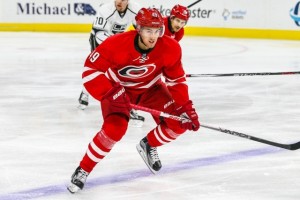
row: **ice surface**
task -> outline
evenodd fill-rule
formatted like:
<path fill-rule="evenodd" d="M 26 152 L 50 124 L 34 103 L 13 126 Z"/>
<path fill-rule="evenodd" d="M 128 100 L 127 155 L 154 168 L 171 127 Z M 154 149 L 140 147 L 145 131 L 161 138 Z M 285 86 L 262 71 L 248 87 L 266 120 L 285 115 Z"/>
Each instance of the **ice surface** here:
<path fill-rule="evenodd" d="M 81 91 L 81 72 L 84 61 L 89 52 L 88 34 L 9 32 L 1 32 L 0 37 L 0 139 L 0 200 L 33 199 L 85 200 L 112 199 L 148 200 L 159 199 L 181 200 L 185 199 L 194 200 L 297 200 L 300 196 L 300 151 L 289 151 L 203 128 L 196 133 L 187 133 L 174 142 L 159 148 L 158 150 L 163 166 L 161 173 L 152 175 L 136 151 L 135 146 L 148 131 L 155 126 L 148 113 L 139 112 L 147 118 L 143 128 L 129 128 L 127 133 L 102 162 L 98 164 L 89 177 L 85 189 L 79 193 L 72 196 L 66 189 L 70 177 L 84 154 L 88 144 L 96 132 L 100 129 L 102 122 L 98 101 L 92 100 L 89 107 L 84 111 L 77 109 L 77 100 Z M 196 78 L 188 78 L 190 93 L 203 124 L 226 128 L 269 140 L 287 144 L 300 141 L 300 75 L 281 76 Z M 183 64 L 188 74 L 248 72 L 300 71 L 300 41 L 214 38 L 206 37 L 185 37 L 181 42 L 183 53 Z"/>

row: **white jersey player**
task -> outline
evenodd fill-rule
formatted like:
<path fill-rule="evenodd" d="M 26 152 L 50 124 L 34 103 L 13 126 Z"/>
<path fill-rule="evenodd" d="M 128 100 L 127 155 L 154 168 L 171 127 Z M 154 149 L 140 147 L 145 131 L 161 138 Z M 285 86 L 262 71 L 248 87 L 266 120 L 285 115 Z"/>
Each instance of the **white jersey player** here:
<path fill-rule="evenodd" d="M 95 19 L 93 23 L 90 40 L 91 47 L 92 51 L 109 36 L 126 31 L 132 23 L 135 27 L 135 16 L 139 9 L 138 5 L 128 0 L 116 0 L 113 2 L 100 5 L 99 10 Z"/>
<path fill-rule="evenodd" d="M 101 4 L 100 6 L 93 24 L 89 41 L 90 42 L 91 50 L 92 51 L 107 38 L 112 35 L 126 31 L 131 24 L 135 27 L 136 22 L 135 21 L 135 17 L 137 13 L 140 8 L 140 6 L 128 0 L 115 0 L 112 2 Z M 141 127 L 144 121 L 144 117 L 140 116 L 133 110 L 132 110 L 130 118 L 132 119 L 130 124 L 136 127 Z M 80 105 L 79 106 L 80 109 L 85 109 L 88 105 L 88 100 L 89 96 L 87 92 L 84 87 L 78 100 Z"/>

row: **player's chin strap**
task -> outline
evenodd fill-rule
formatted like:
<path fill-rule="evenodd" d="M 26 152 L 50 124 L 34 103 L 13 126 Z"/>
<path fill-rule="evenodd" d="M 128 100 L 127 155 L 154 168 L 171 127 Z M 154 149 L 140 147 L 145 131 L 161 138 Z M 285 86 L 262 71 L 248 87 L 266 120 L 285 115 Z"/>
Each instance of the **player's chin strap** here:
<path fill-rule="evenodd" d="M 230 130 L 218 127 L 214 127 L 207 125 L 201 124 L 201 127 L 225 133 L 242 138 L 251 140 L 262 143 L 281 148 L 289 150 L 296 150 L 300 148 L 300 142 L 295 143 L 291 144 L 283 144 L 274 142 L 256 137 L 244 134 L 245 133 L 242 133 Z M 133 104 L 130 104 L 133 109 L 140 110 L 146 112 L 147 112 L 155 116 L 160 117 L 168 118 L 178 121 L 186 120 L 185 119 L 178 116 L 171 115 L 167 113 L 164 113 L 164 112 L 152 109 L 137 105 Z"/>

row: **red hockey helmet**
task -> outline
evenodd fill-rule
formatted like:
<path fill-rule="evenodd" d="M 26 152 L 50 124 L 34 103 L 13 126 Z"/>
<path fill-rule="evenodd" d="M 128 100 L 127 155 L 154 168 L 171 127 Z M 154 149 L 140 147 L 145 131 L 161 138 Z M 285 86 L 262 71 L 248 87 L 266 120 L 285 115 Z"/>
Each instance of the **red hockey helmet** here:
<path fill-rule="evenodd" d="M 164 22 L 162 16 L 159 11 L 155 8 L 143 8 L 141 9 L 140 9 L 135 18 L 137 25 L 137 26 L 144 27 L 158 28 L 162 28 L 164 26 Z"/>
<path fill-rule="evenodd" d="M 174 6 L 171 11 L 171 17 L 173 16 L 180 19 L 188 21 L 190 16 L 190 13 L 187 7 L 179 5 L 180 4 L 178 4 Z"/>

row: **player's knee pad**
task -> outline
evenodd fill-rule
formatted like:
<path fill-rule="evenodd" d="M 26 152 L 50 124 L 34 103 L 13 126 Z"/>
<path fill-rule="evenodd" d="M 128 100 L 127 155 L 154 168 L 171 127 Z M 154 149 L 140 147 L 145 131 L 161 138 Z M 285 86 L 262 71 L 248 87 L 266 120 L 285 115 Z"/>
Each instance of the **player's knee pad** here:
<path fill-rule="evenodd" d="M 180 124 L 181 123 L 172 119 L 164 119 L 164 123 L 165 122 L 167 127 L 177 134 L 183 134 L 185 131 L 186 133 L 186 129 L 181 128 Z"/>
<path fill-rule="evenodd" d="M 123 116 L 125 115 L 111 114 L 104 119 L 104 121 L 102 129 L 104 130 L 108 137 L 109 137 L 115 141 L 117 142 L 118 141 L 124 136 L 127 130 L 128 124 L 128 122 L 127 117 Z"/>

